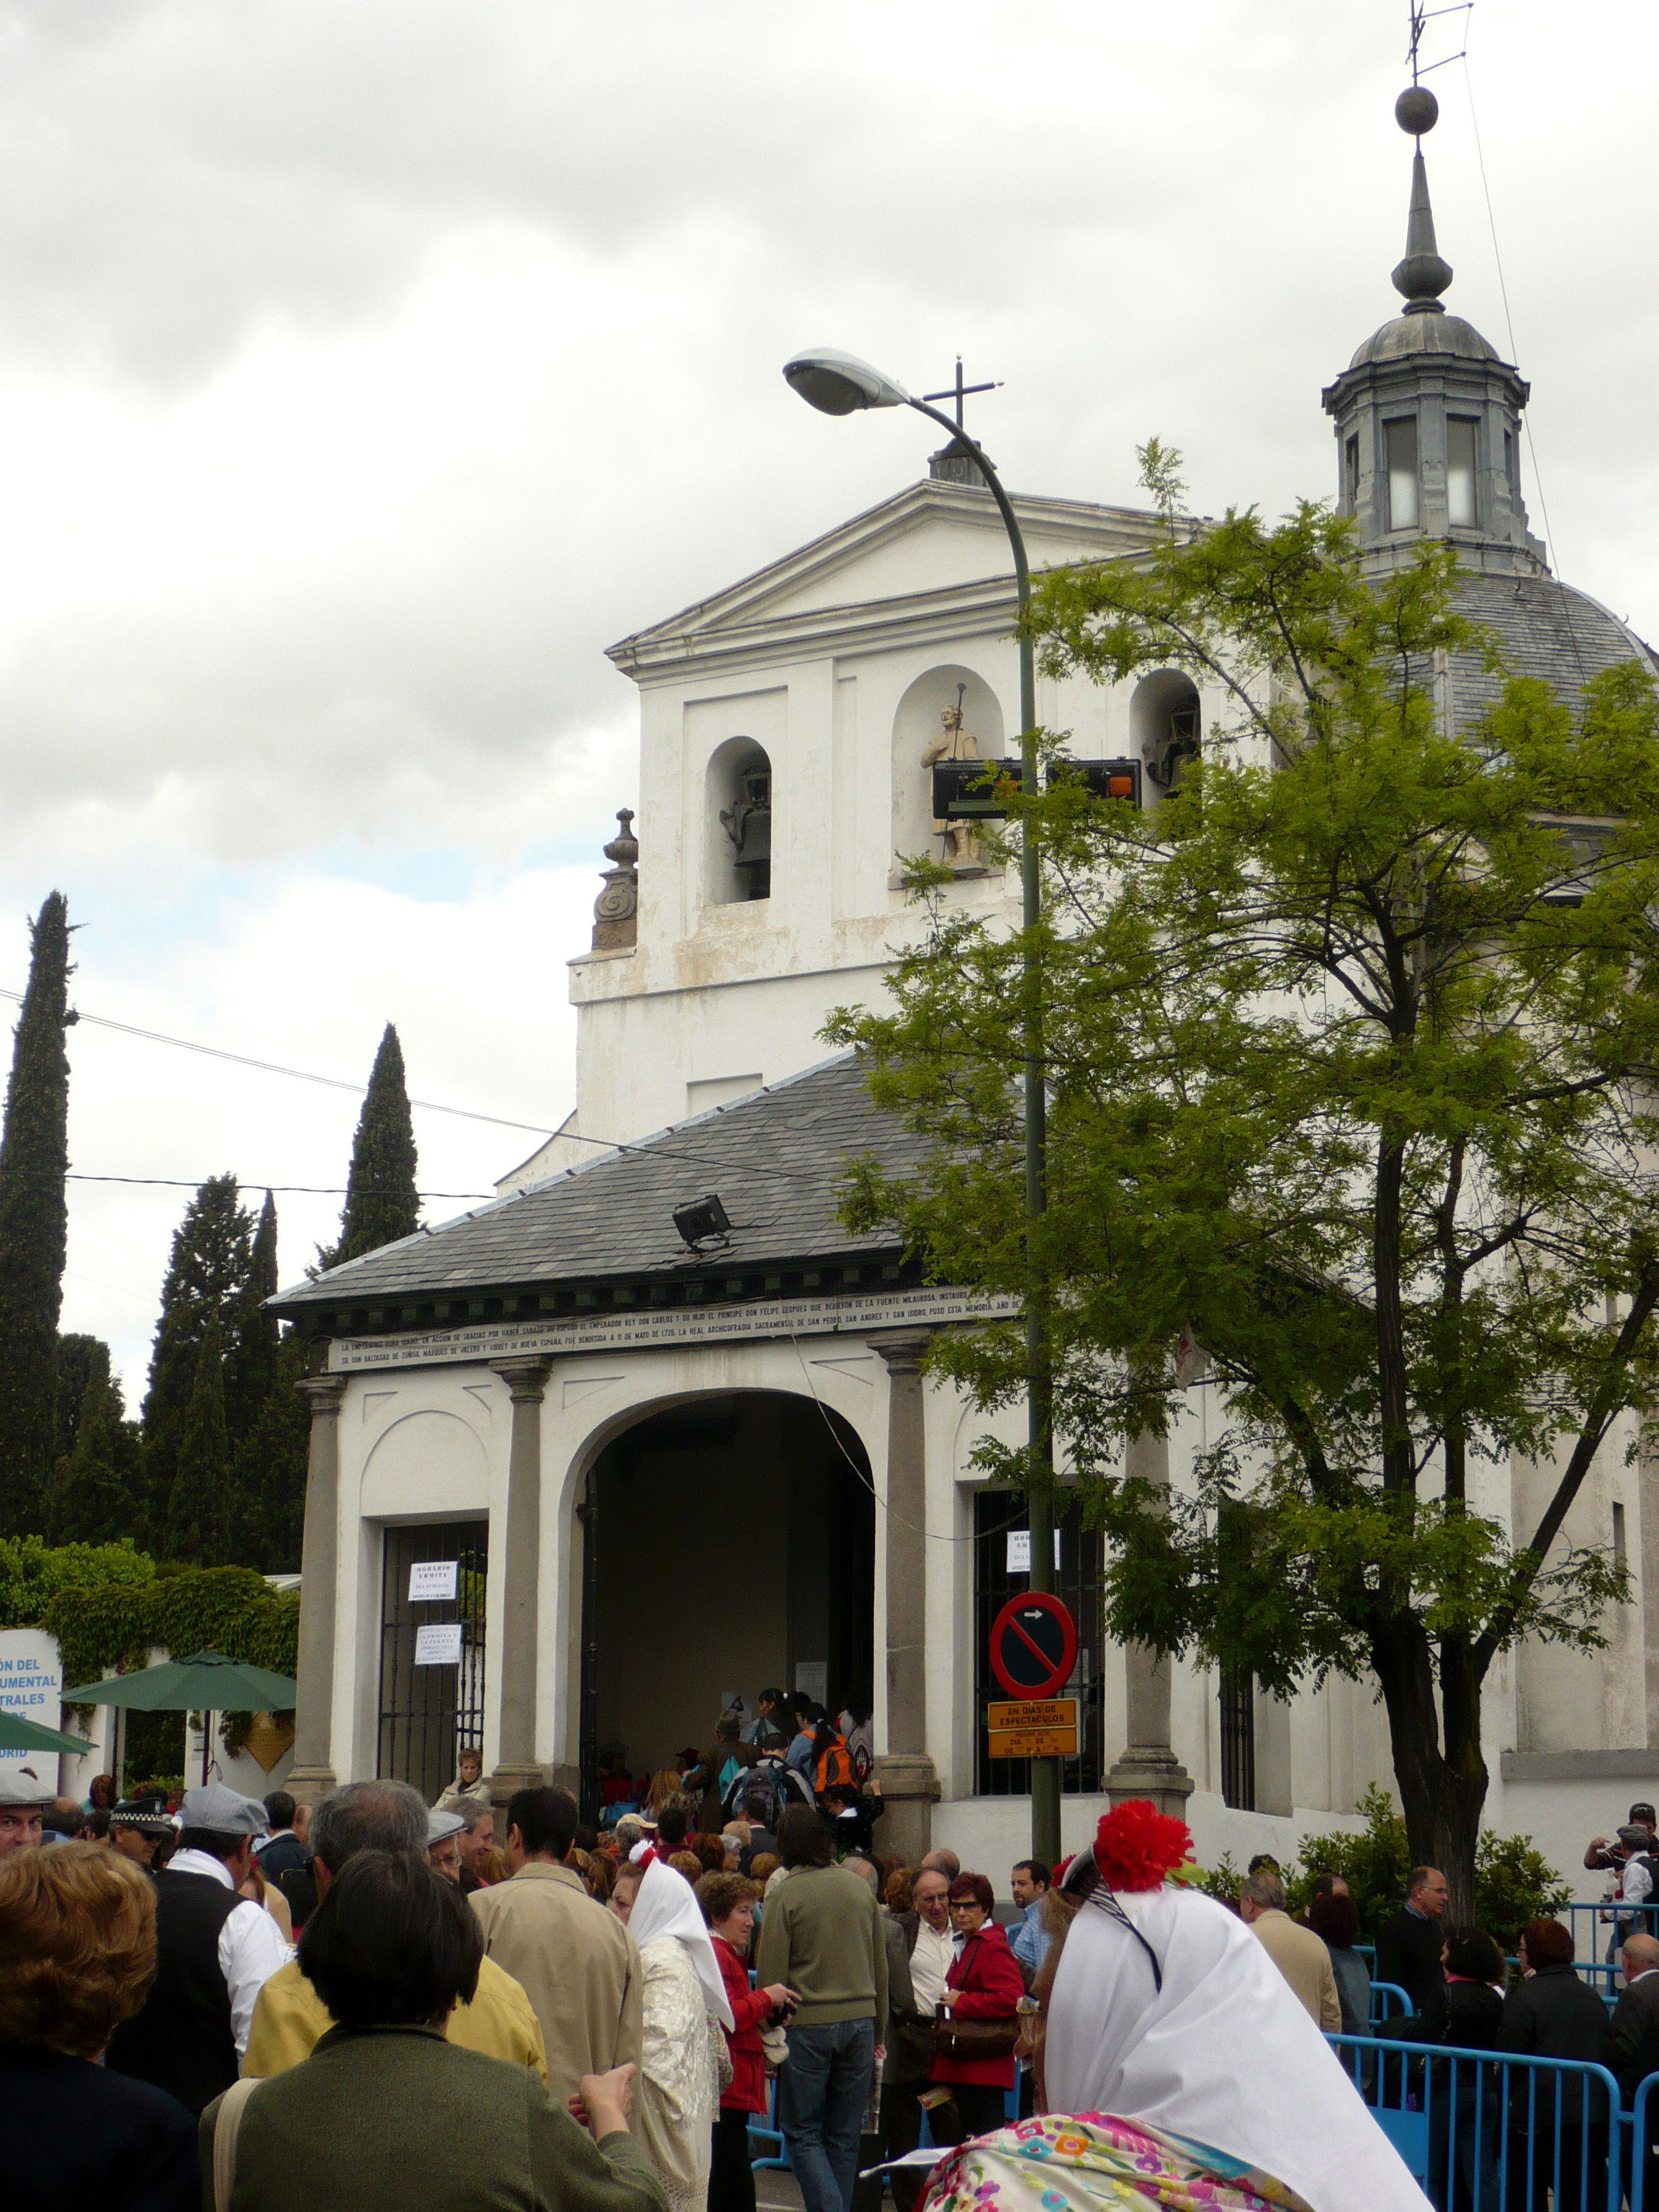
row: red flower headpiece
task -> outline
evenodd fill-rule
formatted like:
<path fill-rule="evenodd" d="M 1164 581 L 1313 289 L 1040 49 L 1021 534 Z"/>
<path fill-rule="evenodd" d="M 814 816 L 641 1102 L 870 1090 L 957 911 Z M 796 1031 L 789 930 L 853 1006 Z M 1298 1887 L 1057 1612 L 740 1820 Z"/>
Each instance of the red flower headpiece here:
<path fill-rule="evenodd" d="M 1102 1876 L 1111 1890 L 1128 1893 L 1156 1891 L 1168 1875 L 1192 1856 L 1194 1840 L 1185 1822 L 1162 1814 L 1146 1800 L 1129 1800 L 1114 1808 L 1099 1822 L 1092 1856 Z"/>

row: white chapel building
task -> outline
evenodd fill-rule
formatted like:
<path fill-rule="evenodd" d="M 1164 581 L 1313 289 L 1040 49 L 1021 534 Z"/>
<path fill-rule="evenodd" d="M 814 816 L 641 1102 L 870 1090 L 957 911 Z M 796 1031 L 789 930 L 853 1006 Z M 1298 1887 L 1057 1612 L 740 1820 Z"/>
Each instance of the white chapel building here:
<path fill-rule="evenodd" d="M 878 1001 L 894 948 L 915 928 L 904 856 L 944 853 L 924 760 L 955 715 L 984 759 L 1018 750 L 1014 579 L 999 514 L 965 453 L 947 446 L 922 482 L 611 650 L 641 691 L 640 810 L 611 843 L 591 943 L 569 961 L 579 1021 L 578 1104 L 565 1128 L 479 1208 L 284 1292 L 276 1310 L 314 1340 L 295 1791 L 380 1773 L 441 1789 L 462 1741 L 478 1743 L 498 1792 L 539 1777 L 568 1783 L 592 1810 L 601 1750 L 622 1745 L 635 1773 L 708 1745 L 725 1704 L 775 1684 L 871 1713 L 887 1812 L 878 1849 L 945 1844 L 999 1881 L 1030 1841 L 1027 1769 L 987 1755 L 988 1630 L 1000 1604 L 1025 1587 L 1022 1516 L 1007 1494 L 983 1492 L 969 1456 L 986 1421 L 920 1366 L 933 1331 L 961 1324 L 967 1304 L 884 1236 L 849 1237 L 836 1211 L 848 1158 L 918 1159 L 919 1142 L 872 1105 L 855 1061 L 830 1055 L 819 1033 L 832 1007 Z M 1528 529 L 1517 467 L 1524 381 L 1471 326 L 1439 307 L 1449 273 L 1370 337 L 1323 397 L 1335 424 L 1340 501 L 1377 568 L 1426 531 L 1460 544 L 1468 603 L 1517 666 L 1561 684 L 1645 650 L 1607 611 L 1552 578 Z M 1366 1786 L 1392 1780 L 1384 1717 L 1365 1686 L 1338 1682 L 1284 1703 L 1202 1667 L 1151 1665 L 1103 1637 L 1101 1537 L 1064 1516 L 1056 1585 L 1079 1623 L 1080 1754 L 1065 1765 L 1064 1845 L 1089 1835 L 1126 1752 L 1183 1768 L 1200 1858 L 1293 1850 L 1298 1835 L 1347 1824 Z M 1569 1539 L 1623 1547 L 1638 1589 L 1597 1656 L 1524 1649 L 1496 1668 L 1487 1700 L 1488 1822 L 1531 1831 L 1561 1864 L 1659 1780 L 1659 1491 L 1613 1436 L 1569 1524 Z M 1037 716 L 1083 759 L 1139 758 L 1149 788 L 1224 710 L 1173 669 L 1114 688 L 1038 681 Z M 1124 508 L 1015 495 L 1034 569 L 1142 551 L 1157 518 Z M 1020 885 L 967 848 L 947 898 L 1014 920 Z M 1443 672 L 1449 720 L 1470 711 L 1488 679 L 1476 660 Z M 1207 1439 L 1201 1389 L 1170 1446 L 1174 1482 Z M 690 1243 L 673 1217 L 713 1195 L 727 1226 Z M 1535 1475 L 1518 1468 L 1510 1487 L 1521 1518 Z"/>

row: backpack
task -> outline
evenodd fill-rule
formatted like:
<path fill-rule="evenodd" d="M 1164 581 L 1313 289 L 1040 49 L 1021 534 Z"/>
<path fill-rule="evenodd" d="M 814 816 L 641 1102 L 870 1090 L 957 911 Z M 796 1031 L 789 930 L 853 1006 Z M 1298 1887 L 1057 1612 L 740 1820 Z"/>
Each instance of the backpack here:
<path fill-rule="evenodd" d="M 764 1795 L 769 1802 L 765 1825 L 775 1831 L 777 1819 L 791 1801 L 787 1791 L 781 1759 L 767 1757 L 757 1760 L 754 1765 L 742 1770 L 728 1786 L 722 1801 L 722 1811 L 726 1820 L 740 1817 L 744 1802 L 750 1796 Z"/>
<path fill-rule="evenodd" d="M 817 1759 L 814 1776 L 814 1790 L 820 1799 L 832 1790 L 847 1792 L 857 1796 L 859 1790 L 859 1779 L 845 1740 L 837 1735 Z"/>

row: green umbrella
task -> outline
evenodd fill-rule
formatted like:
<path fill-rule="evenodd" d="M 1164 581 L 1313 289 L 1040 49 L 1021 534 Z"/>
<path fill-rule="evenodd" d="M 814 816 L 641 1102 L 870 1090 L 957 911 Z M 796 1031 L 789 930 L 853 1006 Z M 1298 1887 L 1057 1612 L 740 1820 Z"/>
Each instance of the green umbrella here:
<path fill-rule="evenodd" d="M 85 1753 L 94 1747 L 88 1740 L 78 1735 L 62 1733 L 25 1720 L 8 1710 L 0 1707 L 0 1754 L 37 1750 L 75 1755 Z"/>
<path fill-rule="evenodd" d="M 182 1661 L 172 1661 L 64 1691 L 64 1702 L 94 1704 L 142 1711 L 292 1711 L 296 1705 L 297 1685 L 293 1680 L 208 1648 Z"/>

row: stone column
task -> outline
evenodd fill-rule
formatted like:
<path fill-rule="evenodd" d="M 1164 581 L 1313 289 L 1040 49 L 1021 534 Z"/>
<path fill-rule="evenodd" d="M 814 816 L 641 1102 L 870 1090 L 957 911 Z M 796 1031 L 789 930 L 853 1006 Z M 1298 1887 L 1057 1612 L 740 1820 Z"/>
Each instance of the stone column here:
<path fill-rule="evenodd" d="M 886 1809 L 880 1832 L 881 1849 L 902 1854 L 913 1866 L 930 1847 L 932 1806 L 941 1796 L 937 1771 L 927 1750 L 926 1498 L 925 1396 L 921 1367 L 931 1331 L 890 1332 L 868 1340 L 887 1365 L 889 1382 L 884 1565 L 886 1630 L 886 1749 L 874 1762 Z"/>
<path fill-rule="evenodd" d="M 1174 1754 L 1171 1743 L 1171 1665 L 1169 1658 L 1142 1644 L 1125 1645 L 1127 1746 L 1105 1777 L 1106 1792 L 1114 1804 L 1130 1799 L 1149 1799 L 1161 1813 L 1182 1819 L 1195 1784 Z M 1168 1441 L 1143 1433 L 1130 1440 L 1126 1450 L 1126 1475 L 1167 1492 L 1169 1479 Z"/>
<path fill-rule="evenodd" d="M 283 1786 L 300 1802 L 312 1803 L 337 1786 L 331 1762 L 331 1717 L 334 1691 L 338 1547 L 339 1412 L 346 1385 L 344 1376 L 325 1374 L 301 1380 L 297 1386 L 311 1402 L 311 1426 L 302 1541 L 301 1596 L 294 1763 Z"/>
<path fill-rule="evenodd" d="M 545 1357 L 506 1358 L 489 1364 L 508 1384 L 513 1406 L 507 1509 L 502 1541 L 500 1732 L 496 1767 L 489 1779 L 495 1804 L 504 1806 L 515 1790 L 546 1785 L 549 1772 L 535 1759 L 539 1586 L 541 1473 L 541 1407 L 552 1362 Z"/>

